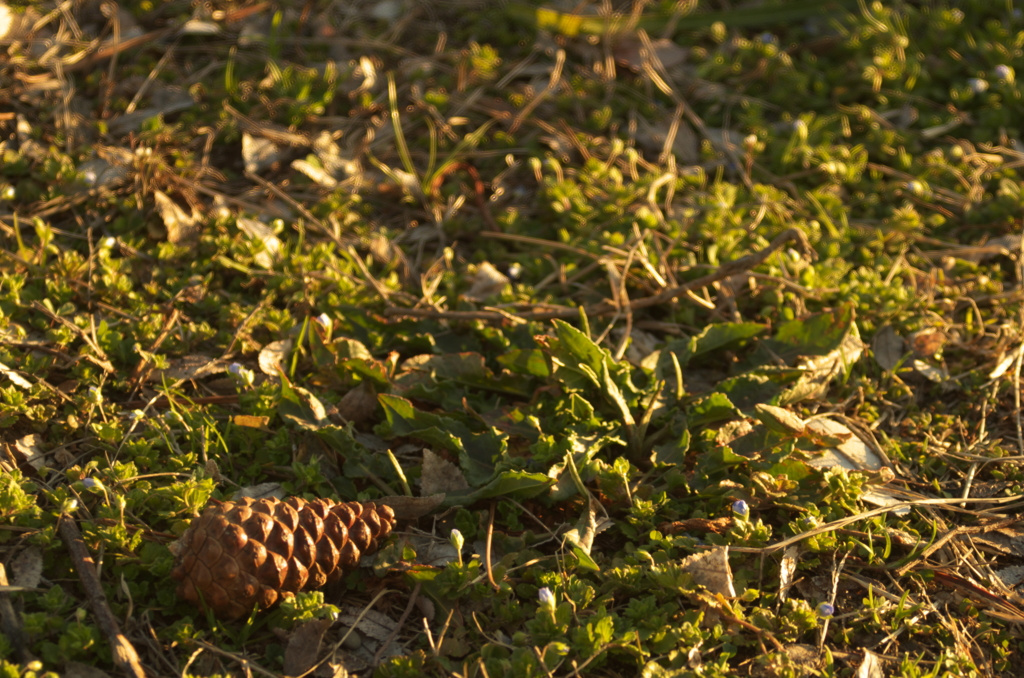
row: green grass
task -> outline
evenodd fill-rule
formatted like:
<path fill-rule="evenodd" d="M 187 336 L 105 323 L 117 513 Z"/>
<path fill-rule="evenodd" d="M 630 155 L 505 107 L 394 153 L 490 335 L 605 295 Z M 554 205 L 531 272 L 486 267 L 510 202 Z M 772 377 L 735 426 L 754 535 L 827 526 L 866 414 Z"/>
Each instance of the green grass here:
<path fill-rule="evenodd" d="M 6 676 L 65 674 L 78 662 L 117 672 L 108 637 L 58 525 L 75 519 L 96 562 L 109 609 L 150 675 L 297 675 L 316 658 L 363 676 L 855 676 L 874 658 L 887 676 L 1017 676 L 1023 650 L 1015 520 L 1024 492 L 1020 414 L 1022 154 L 1024 19 L 1011 2 L 821 3 L 758 1 L 742 12 L 719 2 L 567 5 L 384 2 L 198 6 L 176 1 L 126 4 L 116 12 L 19 2 L 11 6 L 17 33 L 0 70 L 0 350 L 0 545 L 14 611 L 0 628 L 0 669 Z M 209 500 L 258 486 L 287 495 L 395 503 L 407 516 L 379 554 L 334 589 L 310 593 L 242 622 L 218 622 L 176 598 L 169 547 Z"/>

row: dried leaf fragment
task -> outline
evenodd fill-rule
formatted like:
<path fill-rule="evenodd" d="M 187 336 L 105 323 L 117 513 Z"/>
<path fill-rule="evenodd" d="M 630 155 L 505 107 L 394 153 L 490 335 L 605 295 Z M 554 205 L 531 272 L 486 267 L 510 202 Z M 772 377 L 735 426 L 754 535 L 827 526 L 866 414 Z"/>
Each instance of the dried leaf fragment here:
<path fill-rule="evenodd" d="M 21 388 L 28 389 L 32 387 L 32 383 L 23 377 L 17 372 L 6 365 L 0 362 L 0 374 L 8 378 L 13 383 Z"/>
<path fill-rule="evenodd" d="M 274 341 L 262 348 L 259 354 L 258 361 L 261 371 L 268 375 L 276 378 L 284 368 L 284 363 L 291 351 L 293 344 L 293 340 L 289 339 Z"/>
<path fill-rule="evenodd" d="M 469 485 L 461 469 L 429 449 L 424 449 L 421 479 L 421 496 L 427 496 L 459 490 L 468 489 Z"/>
<path fill-rule="evenodd" d="M 500 294 L 509 283 L 509 279 L 488 262 L 482 262 L 471 279 L 470 289 L 463 294 L 464 298 L 474 301 L 483 301 L 489 297 Z"/>
<path fill-rule="evenodd" d="M 271 269 L 282 249 L 282 243 L 269 226 L 260 221 L 239 216 L 236 220 L 237 226 L 249 237 L 252 242 L 259 244 L 261 248 L 254 257 L 255 263 L 265 269 Z"/>
<path fill-rule="evenodd" d="M 28 588 L 34 588 L 38 586 L 42 577 L 43 565 L 43 551 L 37 546 L 32 545 L 20 552 L 10 565 L 12 573 L 11 585 Z"/>
<path fill-rule="evenodd" d="M 895 331 L 891 325 L 884 325 L 876 334 L 872 342 L 872 351 L 876 361 L 884 370 L 891 372 L 899 363 L 903 356 L 904 346 L 904 341 Z"/>
<path fill-rule="evenodd" d="M 242 140 L 242 154 L 246 172 L 255 174 L 269 167 L 282 158 L 283 153 L 279 146 L 268 139 L 257 137 L 245 131 Z"/>
<path fill-rule="evenodd" d="M 300 624 L 293 632 L 286 648 L 284 658 L 284 674 L 288 676 L 298 676 L 306 673 L 316 662 L 320 651 L 322 639 L 326 631 L 334 622 L 330 619 L 313 619 Z"/>
<path fill-rule="evenodd" d="M 159 212 L 167 233 L 167 241 L 173 244 L 182 244 L 190 241 L 198 234 L 198 220 L 197 215 L 187 215 L 182 208 L 168 196 L 160 190 L 154 190 L 153 195 Z"/>
<path fill-rule="evenodd" d="M 46 454 L 42 446 L 43 440 L 41 436 L 37 434 L 29 434 L 15 441 L 15 449 L 24 461 L 28 463 L 37 470 L 42 470 L 46 462 Z"/>
<path fill-rule="evenodd" d="M 728 547 L 717 547 L 711 550 L 690 556 L 682 561 L 681 568 L 692 575 L 696 583 L 706 588 L 710 591 L 731 598 L 736 597 L 731 569 L 728 559 Z"/>

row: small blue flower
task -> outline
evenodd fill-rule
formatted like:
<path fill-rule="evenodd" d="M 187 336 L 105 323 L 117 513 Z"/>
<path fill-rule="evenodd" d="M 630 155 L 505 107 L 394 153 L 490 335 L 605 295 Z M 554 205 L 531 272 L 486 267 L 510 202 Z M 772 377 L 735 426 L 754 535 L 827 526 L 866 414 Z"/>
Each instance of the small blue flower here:
<path fill-rule="evenodd" d="M 741 518 L 746 518 L 750 515 L 750 510 L 748 504 L 743 500 L 736 500 L 732 505 L 732 509 L 733 513 L 737 516 Z"/>
<path fill-rule="evenodd" d="M 86 488 L 97 488 L 102 489 L 103 487 L 102 482 L 94 478 L 89 477 L 82 480 L 83 484 Z"/>
<path fill-rule="evenodd" d="M 236 363 L 231 363 L 228 367 L 228 372 L 235 376 L 240 376 L 244 368 L 240 363 L 234 362 Z"/>
<path fill-rule="evenodd" d="M 102 391 L 99 387 L 93 386 L 88 387 L 88 400 L 94 404 L 98 404 L 102 403 L 103 399 Z"/>
<path fill-rule="evenodd" d="M 1013 68 L 1003 64 L 999 64 L 994 69 L 994 73 L 998 79 L 1011 83 L 1014 82 L 1015 76 L 1015 72 Z"/>
<path fill-rule="evenodd" d="M 136 409 L 131 412 L 129 416 L 134 422 L 138 422 L 142 420 L 145 416 L 145 414 L 142 410 Z"/>
<path fill-rule="evenodd" d="M 835 612 L 834 606 L 828 603 L 822 602 L 816 607 L 816 612 L 819 617 L 825 618 L 832 617 Z"/>
<path fill-rule="evenodd" d="M 970 78 L 968 81 L 968 85 L 975 94 L 980 94 L 985 92 L 989 87 L 989 83 L 985 80 L 981 78 Z"/>
<path fill-rule="evenodd" d="M 555 607 L 555 599 L 551 590 L 547 587 L 543 587 L 538 592 L 538 598 L 541 604 L 546 607 L 553 610 Z"/>
<path fill-rule="evenodd" d="M 775 44 L 778 40 L 776 36 L 770 32 L 762 32 L 758 37 L 759 41 L 766 44 Z"/>

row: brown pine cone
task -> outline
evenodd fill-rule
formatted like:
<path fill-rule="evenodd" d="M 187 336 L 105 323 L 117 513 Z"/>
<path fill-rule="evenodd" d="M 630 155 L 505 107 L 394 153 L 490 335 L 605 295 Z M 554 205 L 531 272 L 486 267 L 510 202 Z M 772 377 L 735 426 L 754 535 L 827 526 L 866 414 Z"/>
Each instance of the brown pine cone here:
<path fill-rule="evenodd" d="M 287 500 L 244 498 L 236 502 L 211 500 L 202 514 L 194 520 L 181 539 L 172 578 L 179 581 L 177 592 L 180 597 L 199 608 L 203 602 L 220 619 L 234 619 L 249 614 L 257 603 L 262 609 L 272 606 L 284 596 L 306 589 L 313 589 L 338 580 L 345 572 L 355 568 L 361 556 L 375 552 L 391 532 L 395 519 L 390 506 L 353 502 L 337 504 L 324 498 L 311 501 L 293 497 Z"/>

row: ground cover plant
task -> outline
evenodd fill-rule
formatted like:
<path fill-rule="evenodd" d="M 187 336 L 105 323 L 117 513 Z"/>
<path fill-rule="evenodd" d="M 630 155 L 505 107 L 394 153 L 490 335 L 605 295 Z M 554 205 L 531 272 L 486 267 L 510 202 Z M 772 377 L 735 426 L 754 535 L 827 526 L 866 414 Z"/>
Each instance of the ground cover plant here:
<path fill-rule="evenodd" d="M 1021 663 L 1024 449 L 1019 388 L 1024 347 L 1021 239 L 1024 96 L 1014 74 L 1024 68 L 1024 15 L 1011 1 L 492 3 L 371 0 L 356 2 L 7 2 L 0 11 L 0 418 L 0 667 L 4 675 L 631 676 L 1017 676 Z M 371 503 L 397 515 L 393 533 L 339 581 L 224 620 L 176 595 L 178 540 L 210 501 L 244 497 Z"/>

